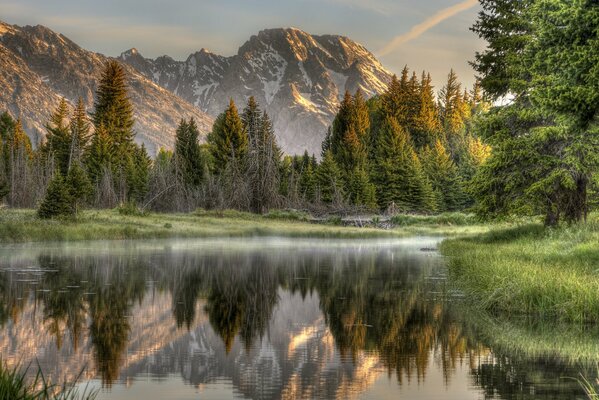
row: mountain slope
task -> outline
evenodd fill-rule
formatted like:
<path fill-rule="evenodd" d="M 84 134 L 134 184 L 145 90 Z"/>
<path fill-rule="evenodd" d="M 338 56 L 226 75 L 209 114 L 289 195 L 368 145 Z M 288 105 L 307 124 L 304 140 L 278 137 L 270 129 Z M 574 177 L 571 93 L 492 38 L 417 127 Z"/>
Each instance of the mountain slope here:
<path fill-rule="evenodd" d="M 44 135 L 43 125 L 61 97 L 66 97 L 72 104 L 81 96 L 91 112 L 97 82 L 107 57 L 83 49 L 67 38 L 43 26 L 29 26 L 21 27 L 0 22 L 0 49 L 2 70 L 0 74 L 0 110 L 8 109 L 17 117 L 22 118 L 27 131 L 34 140 Z M 161 147 L 172 147 L 176 127 L 181 118 L 195 117 L 201 131 L 206 132 L 211 129 L 212 119 L 191 104 L 151 81 L 131 66 L 125 66 L 129 81 L 129 94 L 135 109 L 137 140 L 146 144 L 151 154 Z"/>
<path fill-rule="evenodd" d="M 135 68 L 149 79 L 188 101 L 214 117 L 224 110 L 229 98 L 233 98 L 241 108 L 252 94 L 272 118 L 280 145 L 286 153 L 297 154 L 307 150 L 311 153 L 319 154 L 322 140 L 337 110 L 339 101 L 347 90 L 353 93 L 360 88 L 368 98 L 385 90 L 391 75 L 367 49 L 346 37 L 329 35 L 313 36 L 296 28 L 264 30 L 249 39 L 239 50 L 236 56 L 226 57 L 213 54 L 203 49 L 180 62 L 166 56 L 153 60 L 144 58 L 135 48 L 122 53 L 119 59 Z"/>

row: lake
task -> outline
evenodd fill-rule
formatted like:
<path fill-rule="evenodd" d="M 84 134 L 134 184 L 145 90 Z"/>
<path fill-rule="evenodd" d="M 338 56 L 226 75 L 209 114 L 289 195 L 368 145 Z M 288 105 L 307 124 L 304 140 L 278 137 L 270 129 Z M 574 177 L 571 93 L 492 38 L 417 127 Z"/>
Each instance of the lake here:
<path fill-rule="evenodd" d="M 320 240 L 275 238 L 84 242 L 69 244 L 3 245 L 0 249 L 0 356 L 9 365 L 39 366 L 55 382 L 72 381 L 99 390 L 98 399 L 314 399 L 584 399 L 584 395 L 575 379 L 582 373 L 594 380 L 599 358 L 599 334 L 595 327 L 554 325 L 549 321 L 504 318 L 475 312 L 462 293 L 451 285 L 445 259 L 435 251 L 441 239 L 424 237 L 408 239 L 361 240 Z"/>

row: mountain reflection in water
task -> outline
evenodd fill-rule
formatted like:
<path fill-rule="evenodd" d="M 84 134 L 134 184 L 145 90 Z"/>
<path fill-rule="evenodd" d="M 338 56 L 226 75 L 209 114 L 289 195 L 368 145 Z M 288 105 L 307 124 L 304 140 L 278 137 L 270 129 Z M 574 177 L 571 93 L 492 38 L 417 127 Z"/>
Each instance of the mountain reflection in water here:
<path fill-rule="evenodd" d="M 459 294 L 447 286 L 444 261 L 438 254 L 419 251 L 424 247 L 436 247 L 438 239 L 421 238 L 410 240 L 365 241 L 253 239 L 196 240 L 13 246 L 0 249 L 0 355 L 9 365 L 38 363 L 54 382 L 71 381 L 84 371 L 80 380 L 103 386 L 100 398 L 162 398 L 161 390 L 182 398 L 197 398 L 200 391 L 205 396 L 261 399 L 298 398 L 456 398 L 583 398 L 576 382 L 562 379 L 563 375 L 576 377 L 584 365 L 540 355 L 513 354 L 505 347 L 493 349 L 481 337 L 479 322 L 467 317 Z"/>

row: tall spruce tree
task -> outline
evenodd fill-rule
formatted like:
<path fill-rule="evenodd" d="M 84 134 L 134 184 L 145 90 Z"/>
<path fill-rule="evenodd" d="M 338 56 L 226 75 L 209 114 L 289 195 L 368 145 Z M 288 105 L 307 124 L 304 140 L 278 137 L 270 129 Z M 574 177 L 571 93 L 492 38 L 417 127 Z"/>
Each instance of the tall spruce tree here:
<path fill-rule="evenodd" d="M 46 137 L 46 144 L 45 148 L 54 159 L 58 168 L 63 175 L 67 174 L 69 166 L 71 149 L 71 137 L 68 116 L 68 105 L 65 98 L 62 98 L 55 112 L 51 115 L 50 120 L 46 125 L 47 134 Z"/>
<path fill-rule="evenodd" d="M 90 141 L 90 125 L 85 105 L 82 98 L 80 97 L 73 112 L 70 123 L 70 133 L 71 141 L 70 146 L 69 165 L 82 162 L 84 153 Z"/>
<path fill-rule="evenodd" d="M 424 171 L 432 186 L 436 200 L 438 211 L 455 211 L 461 209 L 465 202 L 465 195 L 462 190 L 463 188 L 458 169 L 441 141 L 437 140 L 433 147 L 428 147 L 424 149 L 421 159 Z"/>
<path fill-rule="evenodd" d="M 189 121 L 181 120 L 176 132 L 174 157 L 178 178 L 184 187 L 192 189 L 199 187 L 203 180 L 205 172 L 205 161 L 202 154 L 199 142 L 199 131 L 194 119 L 192 117 Z"/>
<path fill-rule="evenodd" d="M 374 162 L 372 168 L 372 178 L 377 191 L 376 196 L 379 205 L 382 209 L 386 209 L 393 204 L 399 209 L 405 211 L 427 211 L 435 206 L 431 187 L 424 174 L 420 163 L 412 145 L 409 133 L 392 117 L 387 116 L 379 130 Z"/>
<path fill-rule="evenodd" d="M 419 100 L 418 107 L 414 121 L 414 125 L 411 131 L 412 137 L 417 148 L 422 148 L 433 144 L 440 136 L 442 130 L 440 124 L 439 116 L 432 85 L 432 79 L 430 75 L 423 72 L 422 75 L 419 90 Z"/>
<path fill-rule="evenodd" d="M 90 152 L 87 159 L 93 159 L 91 164 L 86 165 L 90 175 L 96 181 L 104 176 L 109 170 L 111 175 L 115 193 L 121 203 L 129 201 L 128 195 L 136 192 L 136 189 L 128 187 L 128 183 L 137 181 L 132 174 L 134 169 L 131 165 L 138 149 L 134 141 L 135 134 L 133 128 L 134 124 L 133 107 L 128 95 L 128 90 L 125 71 L 121 64 L 115 60 L 111 60 L 106 63 L 97 88 L 94 106 L 93 121 L 95 132 Z M 106 150 L 109 155 L 103 154 Z M 104 137 L 98 137 L 101 133 Z"/>
<path fill-rule="evenodd" d="M 343 176 L 342 172 L 335 161 L 331 151 L 327 150 L 324 154 L 323 159 L 316 171 L 316 182 L 321 201 L 328 204 L 344 200 L 345 195 L 345 190 L 343 182 Z"/>
<path fill-rule="evenodd" d="M 488 42 L 487 50 L 476 55 L 475 69 L 481 74 L 481 86 L 493 100 L 509 95 L 512 99 L 511 104 L 493 109 L 478 128 L 493 148 L 490 158 L 483 165 L 475 180 L 474 190 L 480 211 L 487 216 L 516 211 L 531 213 L 544 212 L 546 225 L 556 225 L 562 219 L 572 222 L 584 220 L 588 211 L 588 190 L 592 175 L 599 166 L 599 130 L 596 124 L 598 91 L 594 83 L 599 78 L 596 66 L 599 62 L 599 53 L 596 46 L 599 21 L 599 6 L 592 1 L 531 1 L 482 0 L 483 9 L 473 30 Z"/>
<path fill-rule="evenodd" d="M 93 116 L 93 122 L 96 129 L 101 125 L 108 131 L 116 162 L 122 160 L 126 162 L 129 152 L 133 146 L 134 133 L 133 128 L 134 124 L 133 107 L 128 95 L 128 90 L 125 71 L 121 64 L 115 60 L 111 60 L 106 63 L 96 91 L 95 110 Z"/>
<path fill-rule="evenodd" d="M 231 98 L 229 105 L 223 114 L 218 116 L 214 124 L 212 132 L 208 135 L 208 142 L 210 146 L 210 151 L 214 160 L 214 165 L 217 173 L 221 173 L 232 160 L 239 165 L 247 153 L 249 140 L 236 106 Z"/>

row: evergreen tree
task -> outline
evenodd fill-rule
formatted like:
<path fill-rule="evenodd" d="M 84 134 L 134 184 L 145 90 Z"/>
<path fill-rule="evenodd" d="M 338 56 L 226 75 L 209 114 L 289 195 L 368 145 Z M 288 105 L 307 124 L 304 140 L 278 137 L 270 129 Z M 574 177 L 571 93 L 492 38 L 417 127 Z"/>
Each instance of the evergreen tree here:
<path fill-rule="evenodd" d="M 208 142 L 210 146 L 210 151 L 213 157 L 216 171 L 219 173 L 223 171 L 229 162 L 233 160 L 238 164 L 242 162 L 248 150 L 248 136 L 232 98 L 228 107 L 225 112 L 217 117 L 212 131 L 208 137 Z"/>
<path fill-rule="evenodd" d="M 200 147 L 199 140 L 199 131 L 194 119 L 192 117 L 188 122 L 182 119 L 176 132 L 174 157 L 176 165 L 176 169 L 179 179 L 186 188 L 198 188 L 202 181 L 205 173 L 205 164 Z"/>
<path fill-rule="evenodd" d="M 70 148 L 69 165 L 75 163 L 79 163 L 83 161 L 83 155 L 90 141 L 90 125 L 85 105 L 81 97 L 80 97 L 73 112 L 70 123 L 70 133 L 71 139 Z"/>
<path fill-rule="evenodd" d="M 383 210 L 393 204 L 398 208 L 405 211 L 419 211 L 434 208 L 434 201 L 432 190 L 423 173 L 421 165 L 411 143 L 410 137 L 407 131 L 399 125 L 393 117 L 387 117 L 379 130 L 374 163 L 372 171 L 372 178 L 377 191 L 376 196 L 379 205 Z"/>
<path fill-rule="evenodd" d="M 70 159 L 71 147 L 71 137 L 68 118 L 68 106 L 65 98 L 62 98 L 56 110 L 52 115 L 49 122 L 46 125 L 47 134 L 46 137 L 46 150 L 53 156 L 61 174 L 65 175 L 68 171 Z"/>
<path fill-rule="evenodd" d="M 486 93 L 494 100 L 506 95 L 513 97 L 510 105 L 494 109 L 481 121 L 480 130 L 487 142 L 493 146 L 493 151 L 475 179 L 474 189 L 482 214 L 491 215 L 516 211 L 528 213 L 545 212 L 547 225 L 556 225 L 562 218 L 573 223 L 585 219 L 588 211 L 588 190 L 593 174 L 599 166 L 599 129 L 596 122 L 599 92 L 593 83 L 599 78 L 596 66 L 599 62 L 599 52 L 596 45 L 599 20 L 599 6 L 589 1 L 528 1 L 482 0 L 483 9 L 473 30 L 489 43 L 487 49 L 477 55 L 475 68 L 481 75 L 481 84 Z"/>
<path fill-rule="evenodd" d="M 316 181 L 321 201 L 329 204 L 344 198 L 345 193 L 343 181 L 343 176 L 342 172 L 335 161 L 331 151 L 327 150 L 324 154 L 323 159 L 316 172 Z"/>
<path fill-rule="evenodd" d="M 96 128 L 90 146 L 86 154 L 85 161 L 85 165 L 90 178 L 93 183 L 97 184 L 106 170 L 111 170 L 114 156 L 112 151 L 111 140 L 108 133 L 102 124 Z"/>
<path fill-rule="evenodd" d="M 57 172 L 51 181 L 47 190 L 47 192 L 38 210 L 38 215 L 40 218 L 47 219 L 59 217 L 64 217 L 72 215 L 73 211 L 72 204 L 72 199 L 69 192 L 69 188 L 61 174 Z"/>
<path fill-rule="evenodd" d="M 422 160 L 423 168 L 432 186 L 436 200 L 438 211 L 453 211 L 461 209 L 465 201 L 465 195 L 462 191 L 462 184 L 458 169 L 441 141 L 437 140 L 432 148 L 428 147 L 423 151 Z"/>
<path fill-rule="evenodd" d="M 71 204 L 71 211 L 76 215 L 77 215 L 81 205 L 89 195 L 93 192 L 93 188 L 89 179 L 85 171 L 80 167 L 79 163 L 73 163 L 68 172 L 66 179 L 66 184 Z"/>
<path fill-rule="evenodd" d="M 129 159 L 126 168 L 126 173 L 127 187 L 129 192 L 127 198 L 131 201 L 139 203 L 143 200 L 149 189 L 149 176 L 151 164 L 151 160 L 148 155 L 144 144 L 140 146 L 136 145 L 133 148 L 133 153 Z"/>
<path fill-rule="evenodd" d="M 316 190 L 316 185 L 317 186 L 315 174 L 312 164 L 309 160 L 303 169 L 302 169 L 299 181 L 299 188 L 301 194 L 305 200 L 311 202 L 315 200 Z"/>
<path fill-rule="evenodd" d="M 371 182 L 370 177 L 364 167 L 357 166 L 352 170 L 349 176 L 349 188 L 350 202 L 355 205 L 368 207 L 373 209 L 377 207 L 376 194 L 376 187 Z"/>
<path fill-rule="evenodd" d="M 441 129 L 438 111 L 436 104 L 430 75 L 423 72 L 420 84 L 419 99 L 418 108 L 411 134 L 417 148 L 423 148 L 434 143 L 440 136 Z"/>
<path fill-rule="evenodd" d="M 446 85 L 441 90 L 439 95 L 440 99 L 441 119 L 443 127 L 449 139 L 450 138 L 461 132 L 464 126 L 463 101 L 462 89 L 456 74 L 453 69 L 449 73 Z"/>
<path fill-rule="evenodd" d="M 98 85 L 94 107 L 93 122 L 96 129 L 102 125 L 106 130 L 110 138 L 112 150 L 116 161 L 126 163 L 129 152 L 133 146 L 134 133 L 133 128 L 134 124 L 133 107 L 127 92 L 126 74 L 124 69 L 118 61 L 111 60 L 106 63 Z"/>

